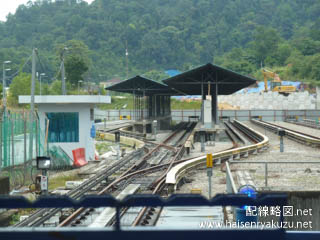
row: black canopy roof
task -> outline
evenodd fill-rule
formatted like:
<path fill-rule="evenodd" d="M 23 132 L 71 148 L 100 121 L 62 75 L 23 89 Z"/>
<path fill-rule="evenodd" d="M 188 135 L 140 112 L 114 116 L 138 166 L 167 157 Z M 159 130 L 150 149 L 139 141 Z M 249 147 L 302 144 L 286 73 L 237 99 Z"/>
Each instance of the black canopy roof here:
<path fill-rule="evenodd" d="M 105 88 L 108 90 L 133 94 L 136 95 L 144 95 L 148 96 L 157 94 L 160 95 L 180 95 L 170 87 L 162 83 L 157 82 L 140 76 L 137 76 Z"/>
<path fill-rule="evenodd" d="M 211 85 L 210 90 L 211 94 L 214 94 L 214 85 L 218 84 L 218 95 L 226 95 L 231 94 L 237 91 L 256 83 L 256 80 L 250 77 L 245 76 L 219 66 L 209 63 L 204 65 L 183 73 L 167 79 L 162 82 L 166 83 L 168 86 L 173 88 L 180 93 L 179 95 L 183 93 L 187 95 L 202 95 L 202 84 L 203 86 L 203 91 L 205 95 L 208 93 L 208 81 Z"/>

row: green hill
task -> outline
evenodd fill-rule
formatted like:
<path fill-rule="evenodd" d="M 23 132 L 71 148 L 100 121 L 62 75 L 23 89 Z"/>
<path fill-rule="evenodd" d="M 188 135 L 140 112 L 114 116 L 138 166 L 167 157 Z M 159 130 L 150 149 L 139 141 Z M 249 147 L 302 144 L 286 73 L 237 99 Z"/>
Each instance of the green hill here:
<path fill-rule="evenodd" d="M 231 1 L 219 0 L 96 0 L 89 5 L 85 2 L 76 3 L 76 0 L 69 0 L 54 2 L 48 0 L 19 6 L 15 14 L 7 16 L 7 22 L 0 22 L 0 60 L 11 60 L 13 70 L 17 70 L 30 54 L 33 47 L 38 48 L 44 70 L 50 78 L 56 76 L 59 66 L 59 59 L 56 52 L 57 46 L 73 39 L 82 41 L 88 46 L 90 62 L 89 70 L 85 76 L 92 81 L 98 82 L 115 77 L 126 77 L 126 47 L 128 50 L 128 66 L 129 76 L 140 74 L 153 70 L 178 69 L 183 71 L 204 63 L 213 62 L 243 73 L 258 76 L 257 71 L 262 64 L 270 67 L 279 66 L 290 66 L 286 75 L 293 80 L 320 81 L 320 1 L 310 0 L 235 0 Z M 26 71 L 30 71 L 31 67 L 26 66 Z"/>

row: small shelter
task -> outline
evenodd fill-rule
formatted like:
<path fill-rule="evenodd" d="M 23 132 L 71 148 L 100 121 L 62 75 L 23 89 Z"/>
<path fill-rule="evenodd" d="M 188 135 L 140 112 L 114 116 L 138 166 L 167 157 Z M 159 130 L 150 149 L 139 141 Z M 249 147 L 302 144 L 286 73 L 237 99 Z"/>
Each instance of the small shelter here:
<path fill-rule="evenodd" d="M 85 160 L 94 160 L 95 156 L 94 137 L 95 133 L 94 122 L 94 108 L 95 104 L 107 103 L 111 103 L 111 98 L 108 96 L 84 95 L 57 95 L 55 96 L 35 96 L 35 103 L 37 106 L 40 124 L 40 128 L 44 130 L 48 129 L 48 141 L 49 147 L 54 146 L 60 147 L 73 160 L 73 150 L 80 148 L 85 148 Z M 19 104 L 30 104 L 31 100 L 31 96 L 19 96 Z"/>
<path fill-rule="evenodd" d="M 218 95 L 227 95 L 232 94 L 238 91 L 251 85 L 256 83 L 256 80 L 250 77 L 242 75 L 233 71 L 224 68 L 210 63 L 207 64 L 182 73 L 162 81 L 166 84 L 177 91 L 181 94 L 190 95 L 201 95 L 203 102 L 206 98 L 206 96 L 211 96 L 211 99 L 207 99 L 211 102 L 212 119 L 214 123 L 219 124 L 218 115 Z M 201 114 L 203 122 L 204 116 L 204 104 L 202 104 Z"/>
<path fill-rule="evenodd" d="M 141 76 L 136 76 L 106 88 L 106 90 L 116 91 L 117 92 L 128 93 L 133 95 L 133 116 L 130 117 L 136 121 L 149 120 L 159 120 L 160 128 L 161 129 L 170 127 L 171 116 L 171 112 L 170 97 L 176 95 L 180 95 L 177 91 L 160 82 L 154 81 Z"/>

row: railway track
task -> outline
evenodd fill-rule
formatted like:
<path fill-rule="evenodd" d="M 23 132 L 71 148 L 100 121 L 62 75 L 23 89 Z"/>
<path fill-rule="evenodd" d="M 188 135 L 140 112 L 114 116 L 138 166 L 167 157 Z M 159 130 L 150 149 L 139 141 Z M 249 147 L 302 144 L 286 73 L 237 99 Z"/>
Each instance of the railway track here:
<path fill-rule="evenodd" d="M 233 126 L 233 124 L 226 122 L 225 124 L 227 128 L 226 132 L 233 144 L 233 147 L 230 148 L 230 150 L 238 148 L 240 144 L 245 146 L 248 142 L 244 137 L 240 135 L 239 131 L 245 133 L 251 141 L 255 142 L 259 141 L 257 137 L 252 134 L 246 129 L 246 132 L 241 126 Z M 143 207 L 135 220 L 132 224 L 132 226 L 139 226 L 137 225 L 146 226 L 155 226 L 161 214 L 163 207 L 154 208 L 156 207 L 149 208 L 145 207 L 144 209 Z M 152 194 L 158 194 L 165 188 L 167 175 L 172 169 L 172 166 L 167 169 L 165 173 L 156 183 Z M 191 158 L 190 161 L 191 161 L 195 158 Z M 188 161 L 183 161 L 186 162 Z"/>
<path fill-rule="evenodd" d="M 300 143 L 314 147 L 320 147 L 320 138 L 315 136 L 311 135 L 305 133 L 280 126 L 279 125 L 267 122 L 261 120 L 251 119 L 251 122 L 270 131 L 274 133 L 278 133 L 278 129 L 284 129 L 286 133 L 285 136 L 291 139 Z"/>
<path fill-rule="evenodd" d="M 176 145 L 179 144 L 179 149 L 175 155 L 169 162 L 169 164 L 168 168 L 164 170 L 162 175 L 155 181 L 152 184 L 152 190 L 153 188 L 152 194 L 160 194 L 163 190 L 165 186 L 165 179 L 167 174 L 176 162 L 180 160 L 184 154 L 186 149 L 185 148 L 185 143 L 191 134 L 197 123 L 191 122 L 189 123 L 188 124 L 187 129 L 180 137 L 176 143 Z M 143 225 L 150 224 L 150 219 L 153 219 L 153 225 L 155 224 L 162 211 L 162 208 L 156 208 L 144 207 L 140 209 L 139 213 L 132 224 L 132 226 Z M 149 217 L 153 215 L 153 218 Z"/>
<path fill-rule="evenodd" d="M 169 137 L 164 140 L 162 144 L 156 144 L 156 147 L 144 156 L 141 161 L 145 163 L 147 167 L 140 169 L 136 169 L 136 171 L 129 170 L 125 172 L 114 181 L 99 192 L 98 191 L 97 195 L 101 195 L 107 193 L 111 193 L 115 189 L 119 191 L 124 188 L 131 183 L 127 180 L 132 177 L 136 177 L 138 174 L 140 177 L 145 177 L 145 174 L 152 172 L 159 171 L 159 169 L 172 166 L 171 162 L 168 165 L 164 164 L 158 164 L 152 167 L 148 167 L 150 164 L 149 160 L 153 157 L 155 157 L 159 154 L 159 150 L 164 146 L 170 145 L 174 148 L 176 146 L 188 136 L 187 133 L 196 126 L 194 124 L 182 123 L 178 124 L 173 133 Z M 90 214 L 94 213 L 94 209 L 79 208 L 61 223 L 60 222 L 59 227 L 72 226 L 77 226 L 82 224 Z M 152 182 L 158 181 L 159 177 L 159 176 L 153 176 L 153 180 L 154 179 L 151 183 L 147 181 L 144 187 L 145 189 L 149 188 Z M 182 156 L 182 150 L 177 150 L 175 153 L 176 159 Z M 165 149 L 166 152 L 170 150 Z M 163 175 L 160 177 L 163 178 Z"/>
<path fill-rule="evenodd" d="M 132 153 L 113 165 L 98 173 L 77 187 L 67 193 L 66 196 L 68 196 L 75 199 L 79 199 L 92 189 L 94 189 L 99 192 L 99 185 L 103 186 L 102 183 L 110 176 L 120 171 L 122 172 L 120 177 L 124 176 L 134 170 L 144 166 L 147 160 L 155 151 L 159 150 L 163 146 L 160 144 L 143 156 L 142 160 L 136 161 L 133 165 L 131 160 L 135 160 L 143 155 L 143 150 L 141 149 Z M 32 214 L 26 219 L 13 226 L 15 227 L 35 227 L 43 225 L 49 219 L 59 213 L 62 209 L 42 209 L 37 211 Z M 170 141 L 177 133 L 181 131 L 184 125 L 180 123 L 176 128 L 174 132 L 163 142 L 164 145 Z M 107 131 L 101 131 L 103 133 Z M 113 129 L 118 129 L 117 127 Z M 127 166 L 132 165 L 129 167 Z"/>
<path fill-rule="evenodd" d="M 302 119 L 302 121 L 298 121 L 297 119 L 287 118 L 286 117 L 285 122 L 286 122 L 302 126 L 311 128 L 316 129 L 320 129 L 320 125 L 319 121 L 308 119 Z"/>
<path fill-rule="evenodd" d="M 172 134 L 160 144 L 149 143 L 150 151 L 144 155 L 142 149 L 130 155 L 95 175 L 84 183 L 69 192 L 67 195 L 78 200 L 94 187 L 95 189 L 95 194 L 100 195 L 111 193 L 120 192 L 130 184 L 140 184 L 143 192 L 151 192 L 153 194 L 161 194 L 166 188 L 166 181 L 168 173 L 176 166 L 182 163 L 194 159 L 187 159 L 181 160 L 185 150 L 184 144 L 188 138 L 192 133 L 196 123 L 180 123 Z M 34 227 L 41 226 L 49 219 L 59 213 L 62 209 L 42 209 L 29 216 L 27 219 L 15 225 L 15 227 Z M 92 215 L 96 214 L 94 209 L 79 208 L 74 211 L 68 216 L 58 225 L 59 227 L 72 226 L 85 226 L 88 222 L 88 218 Z M 140 208 L 135 210 L 137 215 L 132 226 L 143 225 L 151 225 L 155 224 L 162 210 L 161 208 Z M 230 125 L 227 130 L 227 134 L 232 141 L 234 146 L 231 150 L 239 148 L 239 143 L 246 146 L 246 141 L 241 137 L 237 131 L 242 131 L 241 126 Z M 165 159 L 169 159 L 169 161 L 161 161 L 152 166 L 151 160 L 156 158 L 167 151 Z M 104 179 L 121 170 L 120 176 L 112 182 L 107 185 Z M 256 135 L 248 133 L 251 141 L 260 141 Z M 128 209 L 121 214 L 125 216 Z M 147 178 L 146 185 L 142 182 Z M 129 210 L 128 214 L 134 214 Z"/>
<path fill-rule="evenodd" d="M 225 161 L 236 159 L 240 159 L 242 156 L 247 158 L 249 154 L 256 154 L 260 151 L 264 150 L 268 147 L 269 141 L 267 137 L 258 132 L 239 122 L 235 120 L 232 125 L 238 130 L 245 134 L 249 138 L 252 143 L 248 145 L 238 147 L 219 152 L 213 154 L 213 160 L 215 165 L 222 163 Z M 206 163 L 206 156 L 201 156 L 184 162 L 177 165 L 173 168 L 168 173 L 166 177 L 166 183 L 168 187 L 170 192 L 175 192 L 176 189 L 179 182 L 188 171 Z"/>
<path fill-rule="evenodd" d="M 142 155 L 143 150 L 141 149 L 136 151 L 109 167 L 99 172 L 95 175 L 89 179 L 73 189 L 66 194 L 66 196 L 76 199 L 78 199 L 85 195 L 89 191 L 93 188 L 97 188 L 97 185 L 100 184 L 113 174 L 118 171 L 122 168 L 127 166 L 133 162 L 136 158 Z M 56 214 L 62 209 L 41 209 L 32 214 L 26 219 L 13 226 L 16 227 L 30 227 L 39 226 Z M 133 168 L 139 167 L 142 162 L 136 162 L 132 164 L 131 170 Z"/>

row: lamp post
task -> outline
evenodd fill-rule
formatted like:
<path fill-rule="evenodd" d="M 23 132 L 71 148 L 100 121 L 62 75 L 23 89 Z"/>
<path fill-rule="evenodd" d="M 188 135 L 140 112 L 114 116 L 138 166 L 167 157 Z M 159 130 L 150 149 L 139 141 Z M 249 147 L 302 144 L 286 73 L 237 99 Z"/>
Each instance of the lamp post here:
<path fill-rule="evenodd" d="M 79 96 L 80 87 L 80 83 L 84 82 L 81 80 L 79 80 L 78 83 L 78 94 Z"/>
<path fill-rule="evenodd" d="M 40 97 L 42 94 L 42 90 L 41 83 L 42 75 L 44 78 L 45 74 L 46 73 L 41 73 L 40 76 Z"/>
<path fill-rule="evenodd" d="M 61 54 L 61 69 L 62 85 L 62 95 L 66 95 L 66 90 L 65 71 L 64 60 L 65 52 L 68 51 L 68 48 L 66 47 L 65 46 Z"/>
<path fill-rule="evenodd" d="M 11 63 L 11 61 L 4 61 L 3 64 L 3 101 L 4 113 L 6 109 L 6 71 L 10 71 L 12 69 L 7 69 L 6 70 L 5 65 Z"/>

